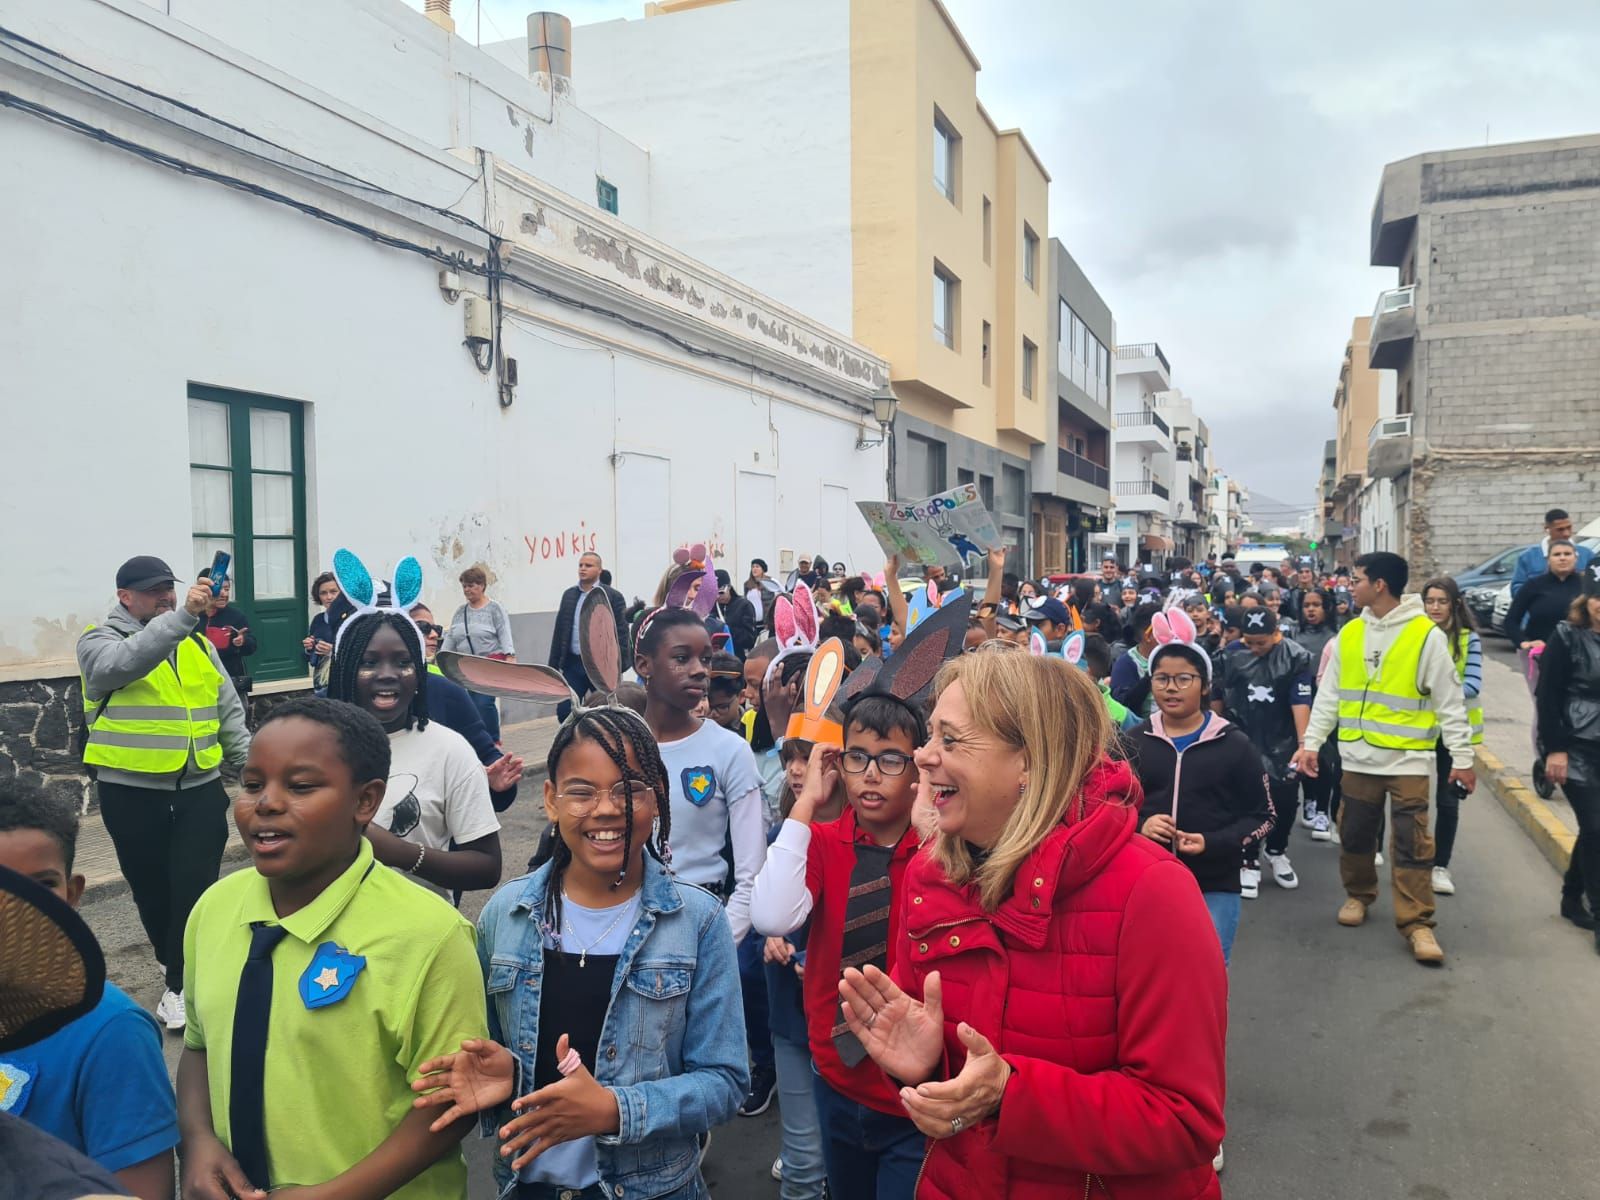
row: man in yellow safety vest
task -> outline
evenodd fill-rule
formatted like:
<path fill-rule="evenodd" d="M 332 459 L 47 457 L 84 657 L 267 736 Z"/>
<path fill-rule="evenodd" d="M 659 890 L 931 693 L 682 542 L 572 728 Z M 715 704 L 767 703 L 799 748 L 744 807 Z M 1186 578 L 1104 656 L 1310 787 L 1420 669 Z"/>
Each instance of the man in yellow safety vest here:
<path fill-rule="evenodd" d="M 185 1028 L 183 937 L 190 910 L 203 891 L 217 880 L 228 833 L 228 797 L 219 778 L 222 762 L 242 768 L 250 744 L 244 708 L 211 643 L 196 632 L 213 596 L 208 582 L 195 582 L 178 608 L 173 571 L 158 557 L 138 556 L 123 564 L 116 577 L 118 603 L 102 624 L 88 626 L 77 643 L 87 736 L 83 760 L 94 775 L 101 815 L 167 984 L 156 1015 L 171 1031 Z"/>
<path fill-rule="evenodd" d="M 1471 727 L 1450 647 L 1442 630 L 1426 615 L 1417 595 L 1402 595 L 1410 574 L 1405 559 L 1390 552 L 1372 552 L 1354 560 L 1352 598 L 1362 612 L 1341 629 L 1334 663 L 1322 682 L 1294 764 L 1309 778 L 1318 775 L 1317 750 L 1336 729 L 1343 766 L 1339 820 L 1342 881 L 1348 896 L 1337 914 L 1340 925 L 1359 926 L 1378 895 L 1375 857 L 1386 796 L 1392 813 L 1392 888 L 1396 923 L 1418 962 L 1435 966 L 1445 958 L 1433 931 L 1435 903 L 1432 881 L 1434 842 L 1428 825 L 1429 785 L 1436 770 L 1435 745 L 1441 739 L 1452 760 L 1448 783 L 1470 793 L 1475 787 Z"/>

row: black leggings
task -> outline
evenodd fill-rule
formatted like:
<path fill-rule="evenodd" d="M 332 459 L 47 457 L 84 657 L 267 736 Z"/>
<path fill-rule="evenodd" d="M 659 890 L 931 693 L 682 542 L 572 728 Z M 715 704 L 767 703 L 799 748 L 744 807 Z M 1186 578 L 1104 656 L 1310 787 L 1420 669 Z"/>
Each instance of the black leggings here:
<path fill-rule="evenodd" d="M 1563 786 L 1563 791 L 1573 810 L 1578 824 L 1578 835 L 1562 885 L 1563 898 L 1587 898 L 1591 911 L 1600 912 L 1600 785 L 1576 785 L 1569 783 Z M 1600 763 L 1586 764 L 1591 771 L 1600 771 Z"/>
<path fill-rule="evenodd" d="M 113 842 L 121 870 L 128 883 L 142 923 L 159 962 L 164 966 L 167 988 L 175 993 L 183 991 L 185 926 L 193 906 L 203 892 L 217 880 L 228 833 L 227 813 L 230 802 L 219 778 L 190 789 L 135 787 L 101 781 L 96 784 L 103 823 Z"/>
<path fill-rule="evenodd" d="M 1459 822 L 1460 799 L 1453 794 L 1448 779 L 1451 769 L 1451 758 L 1441 742 L 1436 744 L 1435 841 L 1436 848 L 1434 866 L 1447 869 L 1450 862 Z"/>

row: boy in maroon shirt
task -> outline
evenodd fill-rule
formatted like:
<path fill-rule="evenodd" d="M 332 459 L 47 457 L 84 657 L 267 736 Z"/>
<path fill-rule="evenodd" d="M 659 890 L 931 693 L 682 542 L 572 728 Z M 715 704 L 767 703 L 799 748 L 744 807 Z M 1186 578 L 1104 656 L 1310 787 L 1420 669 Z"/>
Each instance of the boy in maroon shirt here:
<path fill-rule="evenodd" d="M 920 710 L 890 695 L 867 692 L 856 697 L 845 710 L 843 749 L 819 743 L 812 752 L 804 785 L 755 882 L 751 902 L 752 923 L 759 932 L 775 937 L 797 931 L 809 919 L 804 996 L 810 1046 L 817 1073 L 816 1092 L 830 1193 L 834 1200 L 912 1200 L 925 1138 L 905 1114 L 896 1090 L 845 1026 L 839 1008 L 838 982 L 844 968 L 871 963 L 890 971 L 901 940 L 899 895 L 905 867 L 919 847 L 910 821 L 919 778 L 911 755 L 927 737 Z M 837 820 L 811 825 L 812 814 L 831 794 L 842 772 L 850 805 Z"/>

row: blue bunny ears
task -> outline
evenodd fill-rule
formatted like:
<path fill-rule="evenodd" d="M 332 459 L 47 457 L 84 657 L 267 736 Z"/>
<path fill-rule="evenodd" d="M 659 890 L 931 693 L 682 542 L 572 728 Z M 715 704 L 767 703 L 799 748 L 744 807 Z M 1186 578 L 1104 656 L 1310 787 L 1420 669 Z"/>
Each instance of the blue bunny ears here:
<path fill-rule="evenodd" d="M 422 570 L 417 558 L 408 554 L 394 567 L 391 603 L 383 606 L 377 605 L 378 589 L 372 574 L 356 554 L 346 548 L 340 548 L 333 555 L 333 574 L 342 592 L 355 608 L 354 617 L 378 611 L 395 612 L 409 620 L 409 610 L 420 598 L 422 587 Z M 336 651 L 339 639 L 352 622 L 348 617 L 340 625 L 335 637 Z"/>

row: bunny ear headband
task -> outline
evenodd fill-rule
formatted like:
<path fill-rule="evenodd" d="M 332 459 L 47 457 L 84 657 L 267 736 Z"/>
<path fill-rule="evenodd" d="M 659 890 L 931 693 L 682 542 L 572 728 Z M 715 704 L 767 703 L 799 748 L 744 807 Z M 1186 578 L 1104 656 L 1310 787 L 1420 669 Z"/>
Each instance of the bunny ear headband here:
<path fill-rule="evenodd" d="M 1194 642 L 1198 632 L 1191 618 L 1179 607 L 1153 615 L 1151 623 L 1152 631 L 1158 646 L 1152 653 L 1151 658 L 1163 647 L 1174 646 L 1187 647 L 1197 655 L 1202 665 L 1206 681 L 1210 682 L 1211 670 L 1210 656 Z"/>
<path fill-rule="evenodd" d="M 1085 633 L 1076 631 L 1067 636 L 1063 641 L 1059 656 L 1072 665 L 1085 669 L 1082 659 L 1086 641 Z M 1040 632 L 1036 629 L 1030 633 L 1029 644 L 1030 653 L 1035 657 L 1049 656 L 1048 644 Z"/>
<path fill-rule="evenodd" d="M 622 654 L 615 617 L 606 590 L 595 586 L 586 595 L 577 615 L 580 653 L 585 672 L 593 688 L 612 696 L 619 686 L 622 672 Z"/>
<path fill-rule="evenodd" d="M 802 699 L 804 709 L 791 715 L 785 734 L 786 738 L 797 738 L 841 748 L 844 743 L 843 726 L 827 714 L 845 679 L 846 669 L 843 645 L 839 638 L 831 638 L 815 650 L 808 667 Z"/>
<path fill-rule="evenodd" d="M 814 598 L 810 589 L 804 582 L 797 584 L 792 599 L 781 595 L 774 603 L 774 631 L 781 650 L 767 668 L 765 679 L 770 681 L 782 660 L 797 653 L 813 653 L 817 648 L 819 628 Z"/>
<path fill-rule="evenodd" d="M 354 611 L 339 626 L 334 639 L 335 655 L 339 641 L 356 617 L 379 612 L 394 613 L 404 618 L 416 631 L 419 644 L 423 642 L 422 636 L 409 615 L 409 609 L 418 602 L 422 586 L 422 571 L 417 558 L 409 555 L 401 559 L 394 567 L 391 606 L 377 605 L 378 588 L 369 570 L 353 552 L 341 547 L 333 556 L 333 574 L 341 590 L 354 607 Z"/>
<path fill-rule="evenodd" d="M 709 615 L 717 600 L 718 588 L 714 566 L 704 543 L 697 543 L 691 546 L 679 548 L 673 555 L 674 561 L 679 567 L 688 568 L 674 581 L 665 598 L 665 607 L 690 607 L 702 618 Z M 701 579 L 701 586 L 692 604 L 688 599 L 688 594 L 696 579 Z"/>
<path fill-rule="evenodd" d="M 519 700 L 552 704 L 578 701 L 563 675 L 555 669 L 541 664 L 518 663 L 475 656 L 449 651 L 440 651 L 436 657 L 436 664 L 445 677 L 474 693 Z"/>
<path fill-rule="evenodd" d="M 919 623 L 906 637 L 887 664 L 880 659 L 867 659 L 849 678 L 841 692 L 841 701 L 867 692 L 890 696 L 917 712 L 929 694 L 936 675 L 944 663 L 960 654 L 971 614 L 972 600 L 970 593 L 953 592 L 946 595 L 942 606 Z"/>

